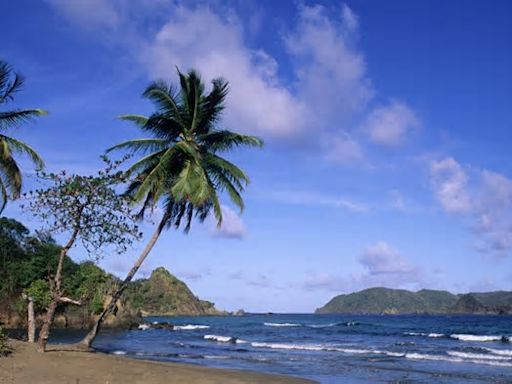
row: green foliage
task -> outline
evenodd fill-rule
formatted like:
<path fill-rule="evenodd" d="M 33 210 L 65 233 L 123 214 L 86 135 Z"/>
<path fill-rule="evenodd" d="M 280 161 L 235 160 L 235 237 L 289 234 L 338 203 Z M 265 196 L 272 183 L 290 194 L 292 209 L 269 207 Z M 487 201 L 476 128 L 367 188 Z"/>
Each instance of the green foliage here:
<path fill-rule="evenodd" d="M 46 279 L 50 272 L 55 269 L 56 262 L 60 247 L 55 244 L 51 238 L 45 238 L 38 236 L 31 236 L 27 228 L 15 220 L 1 217 L 0 220 L 0 266 L 0 297 L 8 297 L 19 294 L 22 290 L 26 288 L 34 281 L 38 279 Z M 69 260 L 66 260 L 65 267 L 69 269 Z"/>
<path fill-rule="evenodd" d="M 22 187 L 22 173 L 13 155 L 18 154 L 26 155 L 38 168 L 42 168 L 44 164 L 40 156 L 28 145 L 12 137 L 5 134 L 7 130 L 15 127 L 38 116 L 44 115 L 48 112 L 40 109 L 12 109 L 7 111 L 0 111 L 0 213 L 2 212 L 9 198 L 15 199 L 19 197 Z M 13 100 L 14 95 L 22 86 L 24 82 L 24 78 L 13 71 L 9 64 L 0 59 L 0 105 L 7 103 Z"/>
<path fill-rule="evenodd" d="M 5 268 L 0 268 L 0 285 L 2 289 L 0 297 L 0 321 L 6 320 L 9 314 L 22 319 L 26 319 L 27 302 L 21 295 L 25 293 L 34 299 L 36 315 L 43 313 L 50 300 L 49 281 L 55 269 L 60 248 L 51 238 L 32 236 L 22 224 L 12 219 L 0 218 L 0 244 L 10 245 L 6 248 L 0 247 L 0 260 L 4 262 Z M 187 286 L 163 268 L 157 268 L 149 279 L 143 279 L 132 282 L 128 287 L 123 306 L 128 310 L 141 310 L 150 313 L 187 314 L 217 314 L 213 304 L 197 299 Z M 58 306 L 57 313 L 65 311 L 75 326 L 81 326 L 89 323 L 91 314 L 99 314 L 103 309 L 104 302 L 119 285 L 119 280 L 99 267 L 92 261 L 77 263 L 68 257 L 64 259 L 63 294 L 81 301 L 81 307 L 66 306 Z"/>
<path fill-rule="evenodd" d="M 21 296 L 23 292 L 30 296 L 34 299 L 36 313 L 41 312 L 45 309 L 50 300 L 49 281 L 55 270 L 61 248 L 50 238 L 42 236 L 32 236 L 22 224 L 13 219 L 0 218 L 0 262 L 2 266 L 0 270 L 0 313 L 15 312 L 24 318 L 26 309 L 26 301 Z M 69 296 L 82 300 L 82 307 L 85 312 L 98 312 L 105 294 L 114 286 L 116 280 L 113 276 L 106 273 L 92 262 L 88 261 L 78 264 L 68 257 L 65 257 L 63 265 L 63 292 Z"/>
<path fill-rule="evenodd" d="M 126 179 L 126 173 L 116 170 L 122 161 L 112 162 L 105 157 L 106 168 L 94 175 L 86 176 L 74 174 L 68 174 L 64 171 L 57 173 L 48 173 L 41 171 L 38 174 L 40 178 L 47 181 L 48 187 L 31 191 L 28 195 L 29 205 L 23 207 L 28 209 L 32 214 L 46 225 L 45 230 L 49 233 L 68 233 L 72 246 L 76 238 L 80 240 L 83 246 L 89 254 L 98 258 L 106 251 L 107 247 L 113 247 L 116 252 L 123 253 L 133 241 L 139 239 L 141 235 L 131 213 L 129 196 L 117 194 L 116 188 L 119 183 L 123 183 Z"/>
<path fill-rule="evenodd" d="M 26 294 L 32 298 L 34 302 L 34 306 L 36 311 L 40 310 L 44 310 L 49 304 L 51 300 L 50 291 L 49 285 L 47 281 L 39 279 L 32 282 L 25 291 Z"/>
<path fill-rule="evenodd" d="M 126 300 L 133 308 L 141 310 L 147 313 L 165 315 L 188 315 L 219 314 L 212 303 L 198 299 L 190 290 L 187 285 L 168 272 L 165 268 L 159 267 L 154 270 L 149 279 L 142 279 L 135 281 L 130 285 L 125 294 Z"/>
<path fill-rule="evenodd" d="M 11 353 L 12 351 L 11 347 L 9 346 L 7 336 L 5 331 L 1 324 L 0 325 L 0 357 L 4 357 Z"/>
<path fill-rule="evenodd" d="M 472 293 L 461 295 L 452 294 L 446 291 L 428 290 L 421 290 L 417 292 L 411 292 L 406 290 L 382 288 L 371 288 L 349 294 L 336 296 L 324 306 L 316 310 L 317 313 L 349 313 L 370 314 L 393 313 L 401 314 L 424 313 L 440 314 L 455 313 L 512 313 L 512 292 L 502 292 Z"/>
<path fill-rule="evenodd" d="M 234 164 L 219 156 L 219 153 L 229 151 L 239 146 L 261 146 L 262 142 L 259 138 L 240 134 L 220 129 L 218 125 L 228 91 L 228 83 L 222 79 L 212 80 L 212 89 L 207 95 L 200 77 L 194 70 L 185 75 L 178 71 L 180 89 L 161 81 L 152 83 L 145 91 L 143 95 L 154 103 L 156 111 L 148 117 L 137 115 L 123 115 L 122 119 L 133 122 L 152 137 L 124 142 L 113 147 L 108 150 L 126 150 L 134 154 L 139 153 L 145 155 L 128 169 L 132 181 L 128 188 L 128 193 L 138 202 L 142 203 L 142 208 L 138 216 L 143 217 L 145 210 L 163 201 L 165 213 L 163 221 L 169 226 L 179 227 L 183 222 L 185 231 L 189 231 L 193 217 L 203 221 L 212 210 L 220 226 L 222 217 L 219 193 L 226 193 L 235 205 L 242 210 L 244 206 L 241 194 L 250 180 L 245 173 Z"/>

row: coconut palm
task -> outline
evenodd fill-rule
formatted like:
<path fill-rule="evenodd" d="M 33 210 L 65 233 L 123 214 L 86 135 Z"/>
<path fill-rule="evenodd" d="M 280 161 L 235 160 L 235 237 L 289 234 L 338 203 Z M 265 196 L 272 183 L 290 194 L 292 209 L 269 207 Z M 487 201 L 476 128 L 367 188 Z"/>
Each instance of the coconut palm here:
<path fill-rule="evenodd" d="M 39 155 L 28 145 L 6 134 L 9 129 L 16 128 L 21 124 L 39 116 L 46 114 L 47 112 L 41 109 L 14 109 L 6 111 L 0 111 L 0 213 L 2 212 L 9 198 L 15 199 L 19 197 L 22 187 L 22 178 L 21 171 L 16 161 L 12 155 L 16 153 L 27 155 L 34 164 L 39 168 L 43 168 L 43 161 Z M 13 100 L 15 93 L 20 90 L 24 82 L 24 78 L 13 71 L 9 64 L 0 59 L 0 105 L 5 104 Z"/>
<path fill-rule="evenodd" d="M 81 343 L 89 348 L 94 339 L 105 316 L 113 310 L 122 293 L 152 249 L 164 228 L 183 226 L 187 233 L 195 216 L 201 223 L 212 211 L 219 226 L 222 222 L 222 212 L 219 194 L 226 193 L 234 204 L 243 210 L 244 204 L 241 193 L 249 182 L 247 175 L 236 165 L 220 156 L 220 152 L 227 152 L 238 146 L 262 146 L 262 141 L 258 137 L 244 135 L 221 129 L 217 127 L 228 91 L 228 83 L 222 79 L 213 79 L 211 91 L 207 95 L 200 77 L 194 70 L 185 75 L 178 71 L 180 85 L 179 89 L 160 81 L 150 84 L 142 95 L 155 103 L 156 111 L 151 116 L 125 115 L 120 118 L 133 122 L 152 137 L 124 142 L 107 150 L 126 150 L 133 154 L 144 155 L 127 170 L 133 179 L 127 191 L 141 207 L 139 215 L 142 219 L 147 209 L 151 209 L 160 204 L 163 213 L 157 228 L 139 257 L 99 317 L 95 325 Z"/>

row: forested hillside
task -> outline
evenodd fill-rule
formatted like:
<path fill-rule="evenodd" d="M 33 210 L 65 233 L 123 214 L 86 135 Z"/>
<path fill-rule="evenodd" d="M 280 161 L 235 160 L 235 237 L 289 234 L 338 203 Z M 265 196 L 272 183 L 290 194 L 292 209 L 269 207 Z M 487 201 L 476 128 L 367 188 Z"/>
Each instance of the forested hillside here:
<path fill-rule="evenodd" d="M 41 314 L 47 306 L 50 300 L 49 279 L 55 269 L 61 247 L 50 237 L 39 234 L 33 234 L 21 223 L 12 219 L 0 218 L 0 322 L 11 327 L 25 326 L 27 301 L 22 294 L 30 295 L 34 300 L 36 315 Z M 186 285 L 163 268 L 157 268 L 148 279 L 140 279 L 131 283 L 119 304 L 115 316 L 110 316 L 104 325 L 125 327 L 138 323 L 142 315 L 158 314 L 175 315 L 183 314 L 188 315 L 219 314 L 213 303 L 199 300 Z M 65 295 L 80 301 L 80 306 L 71 305 L 59 307 L 56 318 L 56 326 L 66 326 L 84 328 L 89 326 L 95 315 L 102 311 L 103 305 L 119 282 L 118 278 L 100 268 L 93 261 L 75 262 L 69 257 L 65 257 L 63 269 L 63 290 Z"/>

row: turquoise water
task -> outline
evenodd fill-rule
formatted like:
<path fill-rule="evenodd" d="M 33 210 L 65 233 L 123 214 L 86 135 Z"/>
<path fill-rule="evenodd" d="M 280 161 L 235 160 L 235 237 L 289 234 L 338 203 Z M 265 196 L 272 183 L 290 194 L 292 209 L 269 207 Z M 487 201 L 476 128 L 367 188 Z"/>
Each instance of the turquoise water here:
<path fill-rule="evenodd" d="M 250 315 L 242 317 L 149 317 L 148 322 L 169 322 L 177 326 L 174 330 L 155 329 L 124 331 L 106 330 L 100 334 L 95 347 L 105 352 L 138 358 L 189 363 L 215 367 L 241 369 L 284 374 L 313 379 L 323 383 L 374 383 L 396 382 L 419 383 L 512 383 L 512 345 L 508 339 L 512 334 L 512 316 L 377 316 L 305 315 Z M 55 332 L 54 341 L 70 341 L 79 336 L 71 332 Z"/>

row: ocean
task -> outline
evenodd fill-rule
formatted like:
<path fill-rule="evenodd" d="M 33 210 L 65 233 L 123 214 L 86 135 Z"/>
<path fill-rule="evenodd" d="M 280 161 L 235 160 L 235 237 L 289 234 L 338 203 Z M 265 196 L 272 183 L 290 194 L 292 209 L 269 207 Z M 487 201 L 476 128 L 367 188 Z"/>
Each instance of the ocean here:
<path fill-rule="evenodd" d="M 148 322 L 175 324 L 175 330 L 160 329 L 133 330 L 129 331 L 105 330 L 100 335 L 95 346 L 103 352 L 135 358 L 196 364 L 214 367 L 248 370 L 289 375 L 311 379 L 324 383 L 512 383 L 512 316 L 416 316 L 395 315 L 373 316 L 284 314 L 280 315 L 250 315 L 239 317 L 147 317 Z M 74 342 L 80 335 L 70 331 L 55 331 L 52 342 Z"/>

